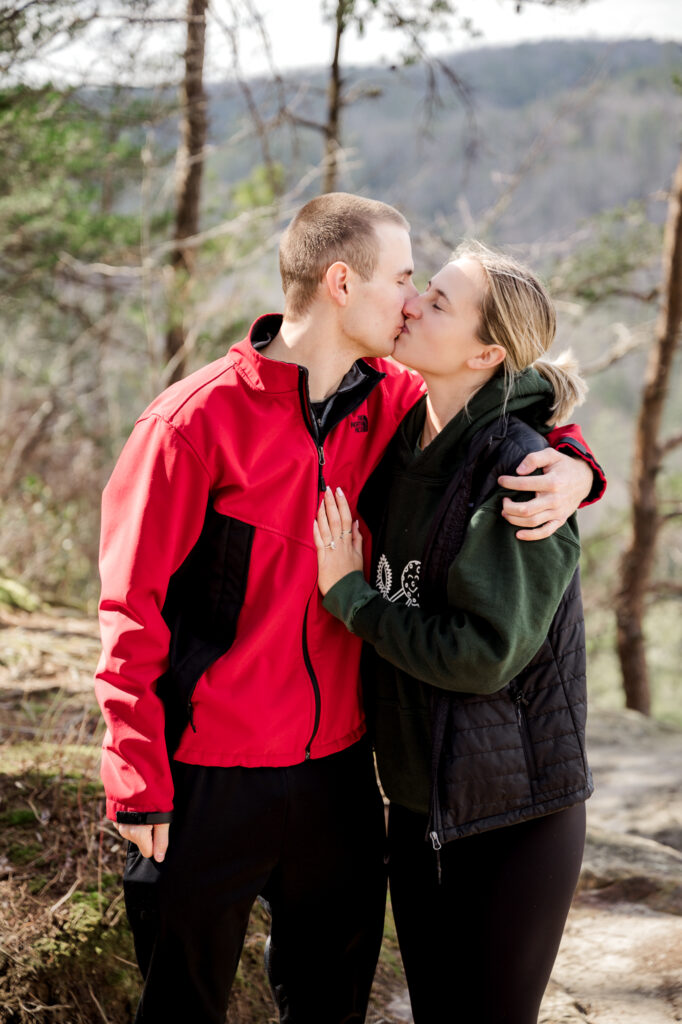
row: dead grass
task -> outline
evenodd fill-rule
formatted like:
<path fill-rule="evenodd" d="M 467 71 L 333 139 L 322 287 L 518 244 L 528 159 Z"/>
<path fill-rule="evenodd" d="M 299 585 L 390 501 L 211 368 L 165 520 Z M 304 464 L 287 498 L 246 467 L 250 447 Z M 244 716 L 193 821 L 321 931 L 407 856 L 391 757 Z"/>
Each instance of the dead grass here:
<path fill-rule="evenodd" d="M 104 814 L 104 798 L 99 776 L 99 751 L 103 726 L 91 689 L 97 650 L 96 630 L 91 621 L 68 615 L 0 611 L 0 921 L 0 1024 L 131 1024 L 141 984 L 124 910 L 121 885 L 125 845 Z M 255 905 L 225 1024 L 273 1024 L 277 1020 L 263 968 L 263 951 L 270 924 L 265 909 Z M 386 1008 L 404 983 L 392 918 L 389 912 L 381 961 L 377 974 L 368 1024 L 394 1024 Z"/>

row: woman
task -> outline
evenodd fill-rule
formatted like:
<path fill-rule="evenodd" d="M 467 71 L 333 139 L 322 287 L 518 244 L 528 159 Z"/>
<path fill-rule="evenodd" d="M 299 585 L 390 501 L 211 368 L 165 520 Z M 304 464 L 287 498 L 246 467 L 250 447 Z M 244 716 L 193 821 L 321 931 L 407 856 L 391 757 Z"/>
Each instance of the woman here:
<path fill-rule="evenodd" d="M 363 673 L 381 783 L 389 799 L 389 875 L 394 915 L 416 1024 L 439 1021 L 487 1024 L 535 1024 L 579 873 L 585 834 L 584 802 L 593 789 L 584 749 L 585 692 L 584 635 L 578 574 L 579 542 L 575 517 L 542 542 L 523 544 L 500 515 L 503 494 L 495 482 L 538 444 L 551 423 L 565 419 L 586 390 L 566 356 L 551 364 L 541 358 L 553 341 L 556 315 L 538 279 L 518 263 L 474 243 L 461 246 L 424 292 L 405 305 L 406 323 L 394 356 L 423 375 L 429 394 L 403 421 L 391 447 L 363 493 L 359 508 L 373 534 L 372 587 L 362 576 L 362 538 L 343 494 L 327 492 L 314 526 L 320 585 L 326 608 L 369 644 Z"/>

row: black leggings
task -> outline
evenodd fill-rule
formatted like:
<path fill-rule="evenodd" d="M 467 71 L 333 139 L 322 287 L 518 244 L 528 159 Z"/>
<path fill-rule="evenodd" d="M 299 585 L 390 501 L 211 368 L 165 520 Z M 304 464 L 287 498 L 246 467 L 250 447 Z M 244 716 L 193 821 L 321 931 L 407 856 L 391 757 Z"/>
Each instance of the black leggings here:
<path fill-rule="evenodd" d="M 550 976 L 580 870 L 585 836 L 585 806 L 580 804 L 546 816 L 450 842 L 441 848 L 441 885 L 438 881 L 436 854 L 425 838 L 427 818 L 392 804 L 389 817 L 389 876 L 393 911 L 416 1024 L 536 1024 L 542 998 Z"/>

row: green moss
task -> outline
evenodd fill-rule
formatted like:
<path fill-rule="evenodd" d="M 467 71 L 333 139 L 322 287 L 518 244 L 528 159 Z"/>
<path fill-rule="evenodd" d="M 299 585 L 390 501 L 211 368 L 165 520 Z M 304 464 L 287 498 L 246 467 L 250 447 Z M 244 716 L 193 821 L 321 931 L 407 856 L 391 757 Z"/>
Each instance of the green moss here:
<path fill-rule="evenodd" d="M 132 940 L 126 921 L 122 919 L 112 928 L 103 923 L 101 906 L 96 893 L 75 893 L 69 902 L 66 919 L 61 921 L 58 930 L 37 939 L 33 946 L 32 974 L 40 978 L 56 1001 L 66 1001 L 74 992 L 87 991 L 89 984 L 95 989 L 101 1002 L 110 1008 L 119 1007 L 119 1013 L 114 1015 L 117 1020 L 129 1019 L 139 994 L 140 984 L 138 971 L 134 964 L 134 954 Z"/>
<path fill-rule="evenodd" d="M 103 795 L 103 788 L 100 782 L 93 780 L 86 781 L 82 779 L 65 779 L 61 787 L 63 793 L 70 795 L 76 795 L 80 793 L 82 797 L 95 797 Z"/>
<path fill-rule="evenodd" d="M 17 808 L 0 813 L 0 825 L 5 826 L 35 826 L 36 822 L 36 818 L 34 812 L 27 808 Z"/>
<path fill-rule="evenodd" d="M 16 865 L 24 865 L 39 859 L 42 852 L 42 846 L 36 843 L 12 843 L 9 848 L 8 853 L 9 860 Z"/>

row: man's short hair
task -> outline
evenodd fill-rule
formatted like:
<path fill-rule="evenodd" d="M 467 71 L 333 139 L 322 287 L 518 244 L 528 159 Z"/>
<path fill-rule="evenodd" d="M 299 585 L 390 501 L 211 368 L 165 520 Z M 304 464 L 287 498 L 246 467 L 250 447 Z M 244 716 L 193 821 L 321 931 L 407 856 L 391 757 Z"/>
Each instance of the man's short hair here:
<path fill-rule="evenodd" d="M 304 314 L 312 302 L 322 279 L 329 267 L 337 261 L 345 262 L 364 280 L 370 280 L 375 271 L 380 247 L 374 227 L 380 223 L 393 223 L 409 231 L 409 224 L 398 210 L 382 202 L 346 193 L 326 193 L 310 201 L 301 208 L 283 234 L 279 249 L 281 277 L 287 317 L 294 319 Z"/>

